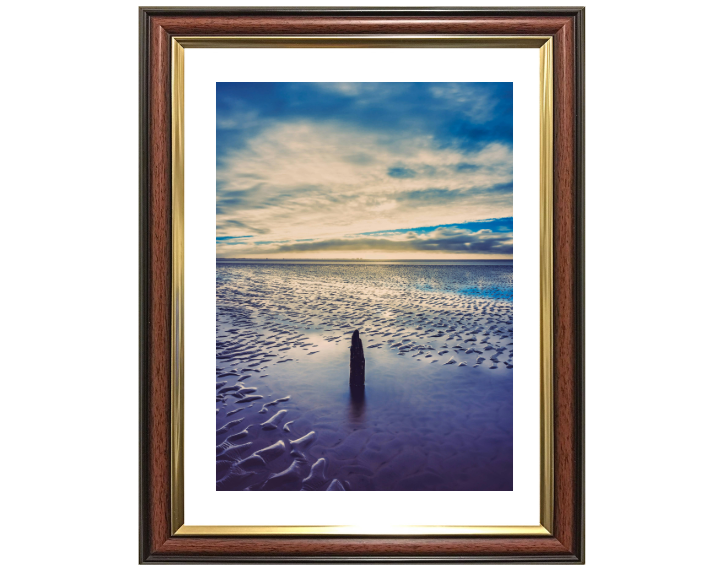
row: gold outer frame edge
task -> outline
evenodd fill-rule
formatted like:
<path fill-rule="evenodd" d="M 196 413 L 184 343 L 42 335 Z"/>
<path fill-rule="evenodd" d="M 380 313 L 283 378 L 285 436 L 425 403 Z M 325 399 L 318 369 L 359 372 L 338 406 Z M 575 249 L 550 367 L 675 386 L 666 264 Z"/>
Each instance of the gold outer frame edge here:
<path fill-rule="evenodd" d="M 171 354 L 171 504 L 170 509 L 171 529 L 174 536 L 216 536 L 349 535 L 398 536 L 405 535 L 428 536 L 550 536 L 553 531 L 554 499 L 553 350 L 552 251 L 553 175 L 553 64 L 552 36 L 340 36 L 194 37 L 174 37 L 171 42 L 172 164 L 172 285 Z M 524 526 L 428 526 L 415 525 L 379 526 L 375 525 L 321 526 L 190 526 L 184 524 L 184 239 L 184 48 L 397 48 L 457 48 L 462 47 L 485 48 L 539 48 L 540 66 L 540 299 L 540 525 Z"/>

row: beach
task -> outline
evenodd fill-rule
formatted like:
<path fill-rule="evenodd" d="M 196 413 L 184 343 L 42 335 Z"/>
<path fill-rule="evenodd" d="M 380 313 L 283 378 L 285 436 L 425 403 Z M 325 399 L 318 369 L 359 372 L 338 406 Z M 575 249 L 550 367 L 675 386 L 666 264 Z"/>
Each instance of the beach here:
<path fill-rule="evenodd" d="M 511 262 L 247 261 L 217 260 L 216 433 L 217 490 L 490 490 L 512 490 L 513 307 Z M 351 389 L 348 383 L 351 335 L 358 329 L 365 356 L 365 387 Z"/>

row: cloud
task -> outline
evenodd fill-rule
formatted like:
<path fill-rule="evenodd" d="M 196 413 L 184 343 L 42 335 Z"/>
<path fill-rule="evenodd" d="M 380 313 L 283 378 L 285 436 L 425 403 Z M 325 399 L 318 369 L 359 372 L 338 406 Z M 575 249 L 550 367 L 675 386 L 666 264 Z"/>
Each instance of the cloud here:
<path fill-rule="evenodd" d="M 398 239 L 380 238 L 333 239 L 315 242 L 297 243 L 280 246 L 275 251 L 280 254 L 294 252 L 345 251 L 351 250 L 356 251 L 387 252 L 437 252 L 511 256 L 513 252 L 512 238 L 507 235 L 460 234 L 434 237 L 407 237 Z"/>
<path fill-rule="evenodd" d="M 322 234 L 334 236 L 371 230 L 453 223 L 461 215 L 474 219 L 512 215 L 512 151 L 504 144 L 493 144 L 478 152 L 470 153 L 436 148 L 427 136 L 396 140 L 368 131 L 349 132 L 344 126 L 328 123 L 320 125 L 304 122 L 276 124 L 249 141 L 242 149 L 230 152 L 220 161 L 217 173 L 217 210 L 218 236 L 238 236 L 248 232 L 269 234 L 269 239 L 287 239 Z M 463 161 L 470 161 L 479 168 L 472 172 L 458 172 L 455 167 Z M 347 161 L 350 154 L 365 159 L 362 163 Z M 405 177 L 398 179 L 400 166 Z"/>
<path fill-rule="evenodd" d="M 318 250 L 397 250 L 507 253 L 507 238 L 476 237 L 480 230 L 466 229 L 464 241 L 428 236 L 428 230 L 456 225 L 460 221 L 480 222 L 512 217 L 512 87 L 505 84 L 245 84 L 218 84 L 217 180 L 216 185 L 218 254 L 259 254 L 283 245 L 283 252 Z M 416 238 L 384 238 L 384 243 L 364 244 L 355 235 L 378 235 L 371 231 L 423 229 Z M 232 250 L 224 242 L 253 234 L 253 241 Z M 309 237 L 315 239 L 310 243 L 297 240 Z"/>
<path fill-rule="evenodd" d="M 217 83 L 218 151 L 230 146 L 237 148 L 244 146 L 248 138 L 255 136 L 269 122 L 291 122 L 301 120 L 320 123 L 332 119 L 353 127 L 402 136 L 431 134 L 439 146 L 477 150 L 492 142 L 512 143 L 512 83 Z"/>
<path fill-rule="evenodd" d="M 497 100 L 493 99 L 489 93 L 483 91 L 479 92 L 473 84 L 455 83 L 445 83 L 443 84 L 435 84 L 430 87 L 430 91 L 438 100 L 443 100 L 460 109 L 463 116 L 478 123 L 485 123 L 493 118 L 493 114 Z"/>
<path fill-rule="evenodd" d="M 223 219 L 223 226 L 227 229 L 235 231 L 249 231 L 254 232 L 259 235 L 267 234 L 270 230 L 266 228 L 255 227 L 243 222 L 236 219 L 228 218 L 230 219 Z M 217 238 L 222 238 L 223 236 L 216 234 Z M 218 209 L 218 214 L 222 213 Z M 219 225 L 218 228 L 219 231 Z"/>
<path fill-rule="evenodd" d="M 249 235 L 251 236 L 220 236 L 216 237 L 216 241 L 226 241 L 245 238 L 252 238 L 253 236 Z"/>
<path fill-rule="evenodd" d="M 398 234 L 405 233 L 426 234 L 442 228 L 454 228 L 474 232 L 484 231 L 487 232 L 500 232 L 505 233 L 513 231 L 513 217 L 491 219 L 472 222 L 466 222 L 449 224 L 440 226 L 424 227 L 420 227 L 409 229 L 403 229 L 383 230 L 363 233 L 360 235 L 371 235 L 375 236 L 379 235 Z"/>
<path fill-rule="evenodd" d="M 418 175 L 416 171 L 408 168 L 400 167 L 390 167 L 387 172 L 388 176 L 395 178 L 412 178 Z"/>
<path fill-rule="evenodd" d="M 458 254 L 492 256 L 511 256 L 513 252 L 512 232 L 495 232 L 491 228 L 479 229 L 474 223 L 467 227 L 451 226 L 425 230 L 420 233 L 416 231 L 389 231 L 358 236 L 351 238 L 333 238 L 321 240 L 310 239 L 292 242 L 283 241 L 275 242 L 253 242 L 253 250 L 257 250 L 257 255 L 262 257 L 312 253 L 360 252 L 381 253 L 386 252 L 395 253 Z"/>

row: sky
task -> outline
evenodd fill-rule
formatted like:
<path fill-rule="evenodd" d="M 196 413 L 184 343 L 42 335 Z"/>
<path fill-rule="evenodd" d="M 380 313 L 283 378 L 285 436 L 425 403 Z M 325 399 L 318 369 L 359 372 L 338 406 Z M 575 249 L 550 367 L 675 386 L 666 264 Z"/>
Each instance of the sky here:
<path fill-rule="evenodd" d="M 458 259 L 513 258 L 512 83 L 217 83 L 216 254 L 221 258 L 314 259 L 318 258 L 413 259 Z"/>

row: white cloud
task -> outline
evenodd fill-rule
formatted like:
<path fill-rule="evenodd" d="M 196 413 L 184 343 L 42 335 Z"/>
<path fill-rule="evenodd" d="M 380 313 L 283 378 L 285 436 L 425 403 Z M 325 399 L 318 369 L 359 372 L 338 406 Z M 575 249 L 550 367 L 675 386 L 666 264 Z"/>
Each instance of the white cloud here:
<path fill-rule="evenodd" d="M 431 94 L 437 98 L 446 100 L 451 103 L 455 107 L 462 109 L 465 115 L 473 121 L 481 123 L 487 121 L 493 117 L 494 104 L 487 94 L 480 92 L 465 84 L 460 83 L 434 84 L 430 89 Z"/>
<path fill-rule="evenodd" d="M 512 150 L 503 144 L 491 144 L 480 152 L 469 154 L 450 149 L 438 149 L 430 136 L 395 140 L 385 134 L 352 130 L 340 123 L 289 122 L 275 124 L 248 141 L 244 147 L 221 159 L 217 174 L 218 196 L 218 236 L 236 236 L 255 233 L 255 240 L 295 240 L 299 238 L 329 238 L 377 230 L 430 226 L 508 216 L 512 216 L 512 193 L 482 193 L 496 186 L 512 182 Z M 393 167 L 405 170 L 414 177 L 394 178 L 387 173 Z M 268 231 L 258 237 L 257 231 Z"/>

